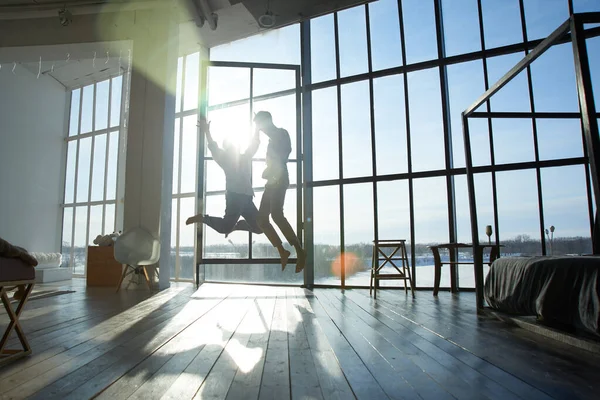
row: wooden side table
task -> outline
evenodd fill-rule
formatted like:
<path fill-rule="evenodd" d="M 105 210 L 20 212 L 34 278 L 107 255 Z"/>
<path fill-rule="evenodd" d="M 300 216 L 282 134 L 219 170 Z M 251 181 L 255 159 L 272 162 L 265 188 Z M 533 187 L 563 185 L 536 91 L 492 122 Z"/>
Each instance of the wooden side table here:
<path fill-rule="evenodd" d="M 121 277 L 123 266 L 114 259 L 114 247 L 110 246 L 88 246 L 86 284 L 88 286 L 116 287 Z"/>
<path fill-rule="evenodd" d="M 473 264 L 476 269 L 478 265 L 483 266 L 483 254 L 486 248 L 490 248 L 490 264 L 500 256 L 500 248 L 503 245 L 489 244 L 480 244 L 473 255 L 473 262 L 463 262 L 457 261 L 454 257 L 454 250 L 462 248 L 473 248 L 473 244 L 455 243 L 446 243 L 429 247 L 433 252 L 435 273 L 434 278 L 434 288 L 433 295 L 436 296 L 438 295 L 441 278 L 441 269 L 442 265 L 450 265 L 451 281 L 451 292 L 454 293 L 458 292 L 457 281 L 457 265 Z M 448 249 L 450 252 L 450 261 L 446 261 L 442 262 L 439 252 L 439 249 Z M 476 281 L 476 287 L 478 284 L 477 279 Z"/>

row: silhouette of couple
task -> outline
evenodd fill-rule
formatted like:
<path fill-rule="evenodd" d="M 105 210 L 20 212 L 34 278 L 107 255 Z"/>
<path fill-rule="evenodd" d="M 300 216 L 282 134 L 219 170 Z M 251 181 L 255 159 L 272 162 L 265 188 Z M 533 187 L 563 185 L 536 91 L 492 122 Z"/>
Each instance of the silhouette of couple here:
<path fill-rule="evenodd" d="M 290 252 L 283 247 L 282 241 L 270 222 L 269 216 L 279 228 L 289 243 L 295 247 L 297 255 L 296 274 L 304 269 L 306 255 L 293 229 L 284 215 L 283 210 L 285 196 L 289 183 L 287 163 L 291 148 L 290 134 L 284 129 L 276 127 L 273 123 L 271 113 L 261 110 L 254 116 L 255 131 L 247 150 L 240 154 L 237 144 L 229 140 L 225 140 L 221 149 L 210 134 L 210 123 L 203 119 L 199 120 L 199 128 L 206 135 L 208 146 L 213 158 L 224 171 L 226 178 L 226 209 L 223 218 L 200 214 L 187 219 L 186 224 L 203 223 L 222 234 L 228 235 L 234 231 L 248 231 L 258 234 L 264 233 L 273 246 L 278 250 L 283 271 L 287 264 Z M 262 175 L 266 182 L 259 209 L 253 203 L 252 175 L 251 171 L 252 159 L 259 147 L 261 130 L 269 139 L 266 158 L 266 167 Z"/>

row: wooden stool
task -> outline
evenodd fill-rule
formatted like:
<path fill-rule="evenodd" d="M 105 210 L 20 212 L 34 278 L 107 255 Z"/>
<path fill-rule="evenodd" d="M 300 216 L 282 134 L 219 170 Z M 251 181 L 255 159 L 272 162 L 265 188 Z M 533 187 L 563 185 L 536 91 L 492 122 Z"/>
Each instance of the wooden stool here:
<path fill-rule="evenodd" d="M 409 280 L 412 295 L 414 298 L 414 288 L 409 265 L 405 244 L 406 240 L 374 240 L 373 248 L 372 264 L 370 282 L 370 295 L 373 291 L 376 300 L 376 292 L 379 285 L 379 280 L 403 280 L 404 284 L 405 292 L 407 292 L 407 286 L 406 281 Z M 398 273 L 386 274 L 381 274 L 380 271 L 388 262 Z M 381 249 L 391 249 L 391 253 L 389 256 Z M 401 266 L 396 264 L 399 260 L 402 262 Z M 383 264 L 379 265 L 380 260 L 384 260 Z M 395 255 L 400 252 L 399 256 Z"/>
<path fill-rule="evenodd" d="M 18 358 L 31 354 L 31 348 L 27 340 L 24 332 L 19 322 L 19 318 L 33 288 L 35 280 L 31 279 L 28 280 L 21 280 L 0 282 L 0 298 L 5 308 L 10 320 L 9 324 L 3 336 L 0 340 L 0 365 L 3 365 Z M 16 311 L 12 309 L 11 303 L 6 292 L 16 286 L 25 287 L 24 293 L 20 291 L 20 297 Z M 6 347 L 10 334 L 14 329 L 21 344 L 22 349 L 7 349 Z"/>

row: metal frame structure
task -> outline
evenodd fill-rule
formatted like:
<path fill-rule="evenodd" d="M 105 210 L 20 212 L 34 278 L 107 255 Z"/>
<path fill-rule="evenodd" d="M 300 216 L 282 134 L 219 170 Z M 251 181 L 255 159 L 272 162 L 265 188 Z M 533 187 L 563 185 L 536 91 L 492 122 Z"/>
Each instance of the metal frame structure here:
<path fill-rule="evenodd" d="M 210 61 L 202 63 L 200 75 L 203 88 L 207 88 L 208 69 L 212 67 L 240 68 L 249 69 L 250 74 L 249 87 L 249 97 L 217 105 L 208 106 L 208 89 L 200 91 L 200 115 L 205 116 L 211 110 L 226 108 L 242 104 L 250 104 L 249 122 L 252 120 L 254 102 L 295 94 L 296 108 L 296 157 L 288 161 L 297 163 L 296 174 L 296 184 L 290 185 L 289 189 L 296 189 L 297 226 L 296 233 L 301 243 L 303 242 L 303 207 L 304 201 L 303 178 L 303 150 L 302 145 L 307 140 L 303 137 L 302 122 L 302 103 L 301 70 L 299 65 L 286 64 L 252 63 Z M 278 265 L 281 261 L 277 258 L 254 258 L 252 254 L 252 233 L 248 232 L 248 242 L 249 254 L 248 258 L 235 258 L 231 259 L 215 258 L 203 258 L 204 239 L 204 224 L 198 224 L 196 238 L 196 286 L 206 280 L 203 266 L 207 264 L 269 264 Z M 293 71 L 295 75 L 294 88 L 258 96 L 254 96 L 253 89 L 254 83 L 253 79 L 254 69 L 286 70 Z M 209 156 L 205 156 L 204 135 L 199 135 L 198 139 L 197 194 L 196 208 L 198 213 L 204 213 L 205 196 L 223 195 L 226 191 L 217 191 L 205 192 L 206 186 L 206 178 L 205 162 L 213 159 Z M 254 187 L 255 192 L 264 191 L 264 187 Z M 260 158 L 253 158 L 253 161 L 266 161 Z M 306 268 L 304 273 L 306 282 L 308 273 Z M 296 259 L 290 258 L 289 263 L 295 263 Z"/>
<path fill-rule="evenodd" d="M 454 167 L 450 111 L 450 91 L 446 67 L 471 61 L 482 61 L 485 91 L 490 88 L 487 61 L 491 57 L 533 51 L 543 40 L 528 40 L 524 4 L 524 0 L 518 0 L 522 35 L 522 42 L 487 49 L 484 31 L 484 8 L 482 0 L 476 1 L 480 43 L 479 50 L 451 56 L 446 55 L 442 0 L 432 0 L 435 22 L 437 58 L 413 63 L 407 63 L 403 1 L 397 0 L 400 41 L 398 48 L 388 49 L 402 54 L 402 62 L 399 66 L 378 70 L 373 69 L 369 3 L 358 7 L 364 7 L 368 68 L 366 72 L 349 76 L 342 76 L 340 69 L 340 31 L 338 25 L 338 12 L 333 13 L 335 64 L 335 78 L 315 83 L 311 72 L 311 21 L 305 21 L 300 24 L 301 64 L 299 70 L 303 85 L 295 90 L 297 97 L 301 92 L 304 154 L 302 154 L 304 179 L 303 183 L 304 193 L 304 238 L 308 253 L 304 285 L 311 287 L 314 283 L 314 264 L 313 189 L 320 187 L 337 187 L 339 192 L 340 240 L 340 253 L 346 250 L 344 214 L 344 184 L 369 183 L 373 185 L 373 218 L 374 238 L 379 238 L 378 203 L 377 183 L 388 181 L 406 181 L 408 185 L 410 229 L 409 240 L 413 282 L 416 287 L 415 222 L 414 181 L 422 178 L 439 177 L 445 179 L 445 188 L 448 198 L 448 237 L 451 242 L 457 240 L 457 216 L 454 177 L 467 175 L 467 167 Z M 439 75 L 444 147 L 444 169 L 415 171 L 412 166 L 411 133 L 408 73 L 437 67 Z M 382 175 L 377 175 L 377 162 L 375 144 L 374 98 L 373 85 L 375 79 L 395 75 L 402 76 L 404 105 L 403 111 L 406 123 L 407 172 Z M 342 153 L 343 147 L 341 85 L 362 81 L 369 82 L 369 99 L 372 176 L 344 178 Z M 338 178 L 315 181 L 313 177 L 312 154 L 313 133 L 312 128 L 312 91 L 326 88 L 336 88 L 339 168 Z M 487 119 L 491 165 L 477 167 L 477 172 L 491 172 L 494 218 L 494 224 L 498 230 L 498 204 L 496 178 L 496 172 L 536 169 L 539 214 L 543 222 L 540 171 L 544 167 L 578 165 L 584 164 L 588 156 L 567 158 L 545 161 L 540 159 L 536 139 L 535 161 L 496 165 L 493 144 L 494 137 L 491 119 L 501 114 L 490 111 L 489 100 L 485 99 L 488 112 L 473 112 L 469 117 Z M 531 118 L 534 140 L 537 136 L 536 118 L 579 118 L 579 113 L 550 113 L 536 112 L 534 106 L 531 72 L 528 68 L 528 90 L 531 113 L 501 113 L 504 118 Z M 580 32 L 586 38 L 600 36 L 600 26 Z M 198 163 L 198 187 L 203 189 L 204 175 L 204 164 Z M 592 220 L 590 173 L 586 170 L 590 219 Z M 212 259 L 209 263 L 218 264 L 247 263 L 246 259 L 237 261 Z M 344 261 L 342 256 L 341 287 L 357 287 L 347 285 Z M 200 98 L 201 112 L 207 112 L 205 92 Z M 204 274 L 197 263 L 197 283 L 204 280 Z M 265 96 L 269 98 L 295 93 L 294 91 L 285 91 Z M 249 65 L 241 63 L 215 62 L 216 66 Z M 571 38 L 565 36 L 556 38 L 556 43 L 568 43 Z M 261 263 L 277 263 L 275 259 L 252 259 Z M 573 13 L 573 0 L 564 0 L 568 4 L 569 14 Z M 206 67 L 200 72 L 201 82 L 206 82 Z M 201 246 L 197 246 L 197 261 L 202 259 Z M 204 148 L 203 137 L 198 140 L 199 150 Z M 241 104 L 250 100 L 244 99 L 227 105 Z M 330 287 L 335 285 L 315 284 L 316 287 Z M 540 228 L 540 235 L 543 240 L 543 223 Z M 497 229 L 496 242 L 499 242 Z"/>
<path fill-rule="evenodd" d="M 77 132 L 73 135 L 69 131 L 65 140 L 68 149 L 70 143 L 76 143 L 75 152 L 75 160 L 73 194 L 73 202 L 66 202 L 66 180 L 63 190 L 63 224 L 65 213 L 68 209 L 72 210 L 71 240 L 68 266 L 73 270 L 73 276 L 86 276 L 86 263 L 82 274 L 76 273 L 74 263 L 76 211 L 79 207 L 87 207 L 85 245 L 86 248 L 90 241 L 90 230 L 91 208 L 95 206 L 102 206 L 102 234 L 112 233 L 106 231 L 106 206 L 114 205 L 114 219 L 113 226 L 116 227 L 118 202 L 117 201 L 118 173 L 116 173 L 120 155 L 120 139 L 123 128 L 123 116 L 125 85 L 124 75 L 116 75 L 95 83 L 71 89 L 70 98 L 72 99 L 74 91 L 79 90 L 79 98 Z M 102 200 L 91 201 L 95 147 L 96 139 L 102 135 L 106 135 L 106 142 L 105 159 L 102 195 Z M 79 167 L 80 146 L 81 140 L 91 137 L 89 177 L 88 178 L 88 192 L 85 201 L 78 201 L 77 194 L 80 168 Z M 96 130 L 96 112 L 97 84 L 107 81 L 109 86 L 108 97 L 107 128 Z M 117 158 L 114 167 L 116 175 L 115 188 L 115 199 L 107 200 L 109 157 L 111 135 L 115 133 L 118 145 Z M 92 99 L 91 132 L 81 133 L 81 127 L 83 108 L 83 90 L 90 87 L 93 89 Z M 121 81 L 121 98 L 120 117 L 118 125 L 111 127 L 111 121 L 113 85 L 113 79 L 119 76 L 123 77 Z M 61 238 L 61 244 L 65 234 L 63 225 Z M 69 121 L 71 114 L 72 110 L 69 110 Z"/>
<path fill-rule="evenodd" d="M 600 139 L 598 135 L 597 115 L 593 97 L 587 50 L 585 42 L 586 36 L 585 23 L 600 23 L 600 13 L 591 13 L 573 14 L 553 32 L 530 52 L 462 113 L 463 130 L 473 249 L 473 255 L 480 251 L 476 200 L 475 193 L 474 175 L 483 172 L 490 172 L 494 174 L 499 171 L 529 169 L 535 169 L 536 173 L 542 252 L 546 253 L 544 237 L 544 229 L 541 172 L 541 168 L 570 165 L 589 165 L 586 174 L 588 189 L 588 205 L 594 254 L 600 253 L 599 238 L 594 235 L 594 219 L 592 213 L 592 198 L 589 187 L 591 178 L 596 209 L 600 209 Z M 473 166 L 473 158 L 469 128 L 469 118 L 487 118 L 490 127 L 492 118 L 522 118 L 531 119 L 535 150 L 535 161 L 522 163 L 496 165 L 492 153 L 492 165 L 483 167 Z M 530 64 L 551 47 L 559 43 L 567 43 L 572 42 L 580 113 L 536 113 L 534 106 Z M 540 161 L 539 156 L 536 123 L 536 118 L 581 118 L 585 152 L 584 157 L 563 159 L 548 161 Z M 493 112 L 476 112 L 477 109 L 485 103 L 489 104 L 490 98 L 522 71 L 526 71 L 528 83 L 531 111 L 527 113 Z M 483 263 L 477 262 L 474 267 L 475 271 L 477 304 L 478 308 L 484 308 L 483 287 Z M 498 226 L 498 212 L 496 199 L 494 199 L 494 217 L 497 228 Z M 527 36 L 524 18 L 522 18 L 523 33 L 525 40 Z M 499 242 L 499 235 L 497 231 L 495 242 Z M 523 16 L 523 4 L 521 0 L 521 13 Z M 475 256 L 475 260 L 482 258 Z"/>
<path fill-rule="evenodd" d="M 446 181 L 446 189 L 448 197 L 448 236 L 450 241 L 456 241 L 456 210 L 454 188 L 454 177 L 466 175 L 468 168 L 457 168 L 453 165 L 452 138 L 450 126 L 449 100 L 450 96 L 446 68 L 451 65 L 478 60 L 482 61 L 483 66 L 485 90 L 489 89 L 487 59 L 496 56 L 530 51 L 542 43 L 543 39 L 528 41 L 523 0 L 519 0 L 519 9 L 523 39 L 520 43 L 491 48 L 486 48 L 484 29 L 482 0 L 477 0 L 477 8 L 481 50 L 446 57 L 445 50 L 442 5 L 442 0 L 433 0 L 438 57 L 437 59 L 407 64 L 403 2 L 397 1 L 400 34 L 401 38 L 399 51 L 402 55 L 402 65 L 377 71 L 373 70 L 372 65 L 369 20 L 369 5 L 365 4 L 365 24 L 367 28 L 367 47 L 369 68 L 367 72 L 347 77 L 340 77 L 340 61 L 338 13 L 334 13 L 334 27 L 336 70 L 335 79 L 319 82 L 304 80 L 303 92 L 310 94 L 316 90 L 332 87 L 337 87 L 338 111 L 339 154 L 340 178 L 317 181 L 309 180 L 306 185 L 311 190 L 318 187 L 338 187 L 340 194 L 340 251 L 344 253 L 346 245 L 344 230 L 344 207 L 343 186 L 347 184 L 362 183 L 373 183 L 375 240 L 378 238 L 378 227 L 377 182 L 407 180 L 409 196 L 410 240 L 410 258 L 412 265 L 412 274 L 416 287 L 417 273 L 415 266 L 415 227 L 414 221 L 415 211 L 413 183 L 415 179 L 434 177 L 444 177 Z M 374 79 L 393 75 L 402 75 L 404 84 L 404 110 L 406 125 L 408 168 L 407 173 L 376 175 L 376 147 L 372 145 L 373 175 L 355 178 L 343 178 L 342 166 L 342 125 L 340 109 L 341 105 L 340 89 L 342 85 L 362 81 L 368 81 L 370 89 L 371 137 L 374 138 L 372 83 Z M 440 92 L 443 114 L 445 169 L 414 172 L 412 167 L 410 111 L 407 73 L 438 67 L 440 78 Z M 494 224 L 498 227 L 498 205 L 496 185 L 496 172 L 536 168 L 538 179 L 538 204 L 542 217 L 541 188 L 539 170 L 546 167 L 576 165 L 582 164 L 587 156 L 546 161 L 540 161 L 537 145 L 535 151 L 535 161 L 512 164 L 496 165 L 493 144 L 493 129 L 490 117 L 496 117 L 498 112 L 472 113 L 472 118 L 487 118 L 492 166 L 477 167 L 479 172 L 490 172 L 492 176 L 493 202 L 495 219 Z M 579 113 L 539 113 L 532 109 L 532 113 L 503 113 L 504 116 L 513 118 L 526 116 L 537 118 L 579 118 Z M 600 36 L 600 27 L 594 27 L 581 33 L 587 38 Z M 533 105 L 533 96 L 531 72 L 528 71 L 529 102 Z M 342 258 L 341 287 L 354 287 L 346 285 L 345 267 Z M 569 43 L 569 37 L 558 37 L 556 43 Z M 591 197 L 588 184 L 588 197 L 591 218 Z M 573 10 L 572 1 L 568 0 L 569 12 Z M 314 284 L 318 287 L 328 287 L 332 285 Z M 308 27 L 304 31 L 310 28 L 310 22 L 304 22 Z M 308 41 L 303 36 L 303 44 Z M 303 54 L 308 50 L 302 47 Z M 542 227 L 539 235 L 543 235 Z M 309 247 L 315 243 L 307 243 Z M 532 129 L 536 130 L 535 124 Z"/>

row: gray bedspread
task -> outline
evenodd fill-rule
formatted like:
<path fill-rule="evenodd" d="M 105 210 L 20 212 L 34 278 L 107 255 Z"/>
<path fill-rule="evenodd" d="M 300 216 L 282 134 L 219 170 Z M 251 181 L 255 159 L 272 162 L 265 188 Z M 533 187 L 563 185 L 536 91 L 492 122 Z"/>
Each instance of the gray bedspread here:
<path fill-rule="evenodd" d="M 600 336 L 600 257 L 590 256 L 566 256 L 540 257 L 506 257 L 494 261 L 486 278 L 484 293 L 490 307 L 508 313 L 520 315 L 536 315 L 546 322 L 572 326 Z"/>

